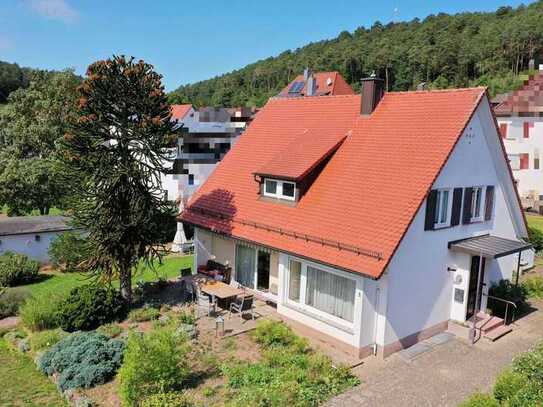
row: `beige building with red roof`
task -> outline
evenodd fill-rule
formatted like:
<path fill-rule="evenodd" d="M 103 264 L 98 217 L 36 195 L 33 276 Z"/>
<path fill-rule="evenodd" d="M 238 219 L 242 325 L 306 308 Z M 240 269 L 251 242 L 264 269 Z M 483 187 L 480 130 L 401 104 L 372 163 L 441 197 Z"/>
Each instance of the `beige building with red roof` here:
<path fill-rule="evenodd" d="M 362 95 L 348 94 L 322 97 L 278 97 L 270 99 L 232 150 L 190 200 L 180 219 L 195 227 L 196 266 L 204 265 L 209 260 L 233 266 L 232 280 L 277 305 L 277 313 L 307 326 L 321 337 L 362 358 L 373 353 L 385 356 L 447 329 L 449 324 L 470 322 L 476 314 L 485 317 L 490 284 L 501 279 L 511 279 L 521 253 L 528 250 L 526 224 L 485 88 L 384 93 L 382 80 L 372 77 L 362 81 Z M 511 329 L 498 321 L 492 334 L 499 337 Z"/>
<path fill-rule="evenodd" d="M 543 152 L 543 71 L 540 70 L 537 74 L 530 76 L 520 89 L 503 96 L 497 101 L 494 110 L 508 157 L 510 161 L 514 177 L 517 183 L 518 191 L 522 198 L 531 198 L 526 202 L 529 207 L 536 201 L 543 197 L 543 167 L 541 163 Z"/>

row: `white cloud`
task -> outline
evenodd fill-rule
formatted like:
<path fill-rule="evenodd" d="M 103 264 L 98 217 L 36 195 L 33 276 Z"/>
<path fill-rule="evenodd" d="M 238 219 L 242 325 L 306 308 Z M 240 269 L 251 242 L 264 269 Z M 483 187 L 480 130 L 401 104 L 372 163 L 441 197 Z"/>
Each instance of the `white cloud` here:
<path fill-rule="evenodd" d="M 29 0 L 28 2 L 30 6 L 34 11 L 43 16 L 47 18 L 52 19 L 59 20 L 68 23 L 73 23 L 80 17 L 76 10 L 71 7 L 65 0 Z"/>

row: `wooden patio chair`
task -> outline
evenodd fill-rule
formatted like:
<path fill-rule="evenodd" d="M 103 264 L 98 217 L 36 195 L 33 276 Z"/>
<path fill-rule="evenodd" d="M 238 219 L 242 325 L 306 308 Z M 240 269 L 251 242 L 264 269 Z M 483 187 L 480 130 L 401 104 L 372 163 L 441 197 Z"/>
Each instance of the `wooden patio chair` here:
<path fill-rule="evenodd" d="M 229 317 L 231 317 L 233 311 L 237 312 L 242 319 L 244 313 L 250 313 L 253 321 L 255 319 L 254 314 L 254 295 L 248 295 L 250 296 L 237 297 L 235 301 L 230 304 Z"/>

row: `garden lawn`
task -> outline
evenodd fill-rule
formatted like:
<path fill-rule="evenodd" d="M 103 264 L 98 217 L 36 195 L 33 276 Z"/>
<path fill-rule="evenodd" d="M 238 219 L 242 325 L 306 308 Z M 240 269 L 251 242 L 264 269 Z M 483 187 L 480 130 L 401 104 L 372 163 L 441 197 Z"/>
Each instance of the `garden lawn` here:
<path fill-rule="evenodd" d="M 50 294 L 63 294 L 78 286 L 84 285 L 90 281 L 88 275 L 77 273 L 70 273 L 52 272 L 54 273 L 40 274 L 41 281 L 28 285 L 20 286 L 29 291 L 32 295 L 37 297 Z M 193 263 L 193 256 L 169 256 L 163 259 L 163 265 L 157 265 L 154 271 L 150 268 L 146 268 L 142 271 L 138 272 L 133 278 L 134 282 L 142 280 L 145 281 L 154 281 L 160 278 L 168 279 L 180 275 L 180 268 L 192 267 Z"/>
<path fill-rule="evenodd" d="M 526 217 L 528 224 L 529 227 L 531 227 L 535 228 L 539 230 L 543 233 L 543 216 L 526 213 Z"/>
<path fill-rule="evenodd" d="M 55 385 L 44 375 L 39 372 L 31 359 L 9 348 L 8 344 L 4 340 L 0 338 L 0 382 L 2 385 L 2 391 L 0 391 L 0 406 L 46 406 L 57 407 L 66 405 L 60 396 Z"/>

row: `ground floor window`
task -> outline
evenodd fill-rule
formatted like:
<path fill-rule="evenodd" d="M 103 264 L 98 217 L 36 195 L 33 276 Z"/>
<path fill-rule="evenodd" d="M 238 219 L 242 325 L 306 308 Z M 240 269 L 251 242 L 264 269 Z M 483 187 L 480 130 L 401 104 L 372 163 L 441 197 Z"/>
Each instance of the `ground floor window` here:
<path fill-rule="evenodd" d="M 255 285 L 255 271 L 256 255 L 255 250 L 256 249 L 240 245 L 236 245 L 236 281 L 242 285 L 246 287 L 253 288 Z"/>
<path fill-rule="evenodd" d="M 312 310 L 336 317 L 349 322 L 354 322 L 354 315 L 356 284 L 355 280 L 308 265 L 294 260 L 290 260 L 289 264 L 287 290 L 288 289 L 287 297 L 290 302 L 294 302 L 311 311 Z"/>

